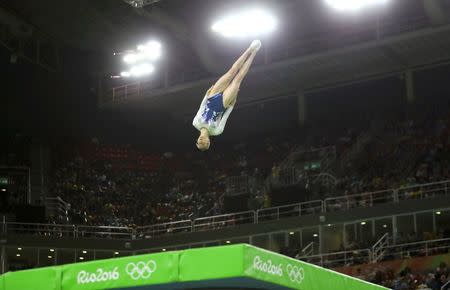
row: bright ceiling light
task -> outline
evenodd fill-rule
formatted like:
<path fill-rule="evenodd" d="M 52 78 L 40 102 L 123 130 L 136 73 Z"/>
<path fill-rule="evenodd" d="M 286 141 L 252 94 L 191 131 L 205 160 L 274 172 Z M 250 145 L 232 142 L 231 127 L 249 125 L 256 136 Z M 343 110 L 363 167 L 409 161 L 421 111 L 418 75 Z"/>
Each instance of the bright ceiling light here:
<path fill-rule="evenodd" d="M 276 27 L 276 19 L 272 15 L 265 11 L 258 9 L 254 9 L 232 15 L 227 16 L 220 20 L 214 23 L 211 27 L 213 31 L 222 35 L 226 37 L 238 37 L 242 38 L 247 37 L 254 37 L 269 33 L 274 31 Z"/>
<path fill-rule="evenodd" d="M 120 75 L 123 77 L 130 77 L 131 75 L 131 73 L 127 71 L 123 71 L 123 73 L 122 71 Z"/>
<path fill-rule="evenodd" d="M 138 58 L 138 57 L 135 53 L 132 53 L 125 55 L 123 59 L 125 63 L 132 64 L 136 62 L 137 62 Z"/>
<path fill-rule="evenodd" d="M 325 0 L 327 4 L 334 8 L 338 10 L 347 11 L 357 11 L 365 7 L 379 4 L 380 5 L 386 4 L 386 3 L 390 1 L 391 0 Z"/>
<path fill-rule="evenodd" d="M 156 60 L 160 58 L 162 53 L 161 47 L 161 43 L 160 43 L 156 41 L 149 41 L 149 42 L 143 45 L 138 45 L 137 49 L 140 51 L 139 57 L 143 60 L 152 60 L 150 61 Z"/>
<path fill-rule="evenodd" d="M 137 52 L 129 53 L 124 56 L 123 61 L 128 64 L 135 64 L 139 62 L 146 61 L 153 61 L 157 60 L 161 57 L 162 53 L 162 44 L 156 41 L 149 41 L 148 43 L 140 45 L 137 46 Z"/>
<path fill-rule="evenodd" d="M 130 75 L 135 77 L 139 77 L 150 74 L 151 73 L 154 71 L 154 66 L 150 64 L 144 63 L 132 67 L 130 70 Z"/>

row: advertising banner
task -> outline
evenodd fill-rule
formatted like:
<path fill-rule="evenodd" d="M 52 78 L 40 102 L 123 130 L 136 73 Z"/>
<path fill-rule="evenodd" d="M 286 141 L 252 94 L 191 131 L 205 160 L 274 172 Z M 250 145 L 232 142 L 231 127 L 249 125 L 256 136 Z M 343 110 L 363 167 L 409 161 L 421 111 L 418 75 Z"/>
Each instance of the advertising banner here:
<path fill-rule="evenodd" d="M 313 265 L 271 252 L 251 246 L 245 246 L 244 266 L 246 275 L 255 279 L 262 280 L 273 284 L 285 286 L 293 289 L 312 290 L 321 290 L 326 289 L 343 290 L 356 289 L 354 290 L 377 289 L 386 289 L 386 288 L 363 281 L 347 276 Z"/>
<path fill-rule="evenodd" d="M 62 275 L 62 290 L 84 290 L 105 289 L 122 288 L 146 285 L 163 284 L 176 282 L 178 278 L 178 258 L 179 252 L 162 253 L 128 257 L 115 259 L 97 261 L 63 266 Z"/>
<path fill-rule="evenodd" d="M 60 290 L 61 272 L 60 267 L 47 267 L 49 268 L 44 268 L 8 273 L 3 276 L 4 289 L 22 289 L 45 290 Z"/>
<path fill-rule="evenodd" d="M 244 245 L 240 244 L 224 247 L 217 247 L 198 249 L 187 250 L 180 254 L 180 282 L 230 278 L 231 277 L 243 277 L 243 266 L 242 259 L 244 252 Z"/>

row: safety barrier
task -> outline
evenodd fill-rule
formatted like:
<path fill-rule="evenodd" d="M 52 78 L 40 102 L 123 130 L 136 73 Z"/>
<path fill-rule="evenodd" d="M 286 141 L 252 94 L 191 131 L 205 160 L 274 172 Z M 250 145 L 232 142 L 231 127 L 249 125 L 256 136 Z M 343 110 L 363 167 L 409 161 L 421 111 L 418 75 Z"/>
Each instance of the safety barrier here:
<path fill-rule="evenodd" d="M 121 239 L 149 238 L 172 233 L 211 230 L 229 227 L 242 224 L 257 223 L 285 218 L 316 214 L 326 212 L 348 210 L 352 208 L 370 207 L 381 204 L 394 203 L 405 200 L 416 199 L 427 199 L 443 197 L 449 195 L 450 180 L 438 182 L 394 189 L 338 197 L 312 201 L 276 207 L 262 209 L 255 211 L 249 211 L 199 218 L 192 220 L 177 221 L 166 223 L 134 228 L 124 227 L 94 226 L 82 226 L 55 224 L 25 223 L 12 223 L 3 221 L 2 232 L 6 233 L 27 234 L 50 236 L 95 237 Z"/>
<path fill-rule="evenodd" d="M 273 220 L 278 220 L 281 218 L 295 217 L 305 215 L 309 215 L 319 213 L 323 211 L 323 200 L 316 200 L 314 201 L 293 204 L 282 206 L 263 209 L 257 210 L 257 214 L 256 214 L 258 222 Z"/>

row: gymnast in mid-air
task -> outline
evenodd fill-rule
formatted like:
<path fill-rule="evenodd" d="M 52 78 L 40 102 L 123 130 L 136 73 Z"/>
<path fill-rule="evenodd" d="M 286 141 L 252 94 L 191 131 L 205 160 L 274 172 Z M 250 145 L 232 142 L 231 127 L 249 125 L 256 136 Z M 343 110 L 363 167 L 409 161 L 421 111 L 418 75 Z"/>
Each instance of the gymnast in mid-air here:
<path fill-rule="evenodd" d="M 232 66 L 230 70 L 225 74 L 206 92 L 199 109 L 193 121 L 193 126 L 200 131 L 200 135 L 197 140 L 196 144 L 198 149 L 202 151 L 208 150 L 210 146 L 210 136 L 215 136 L 220 135 L 223 131 L 228 118 L 232 111 L 236 102 L 241 83 L 248 72 L 256 54 L 261 46 L 260 40 L 254 40 L 249 47 Z"/>

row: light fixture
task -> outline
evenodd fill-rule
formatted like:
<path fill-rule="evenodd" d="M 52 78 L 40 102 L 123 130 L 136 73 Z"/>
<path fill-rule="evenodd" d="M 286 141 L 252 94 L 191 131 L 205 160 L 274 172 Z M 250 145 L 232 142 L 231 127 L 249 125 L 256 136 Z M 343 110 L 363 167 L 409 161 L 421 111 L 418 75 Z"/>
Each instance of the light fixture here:
<path fill-rule="evenodd" d="M 50 259 L 52 259 L 52 256 L 50 255 L 47 257 Z"/>
<path fill-rule="evenodd" d="M 362 222 L 361 223 L 362 226 L 366 225 L 366 222 L 364 221 Z"/>
<path fill-rule="evenodd" d="M 113 254 L 118 255 L 119 255 L 119 252 L 116 252 Z"/>
<path fill-rule="evenodd" d="M 441 211 L 437 211 L 436 213 L 437 215 L 441 215 Z"/>
<path fill-rule="evenodd" d="M 314 233 L 316 234 L 313 234 L 313 237 L 318 237 L 318 234 Z"/>
<path fill-rule="evenodd" d="M 385 224 L 384 223 L 383 228 L 387 228 L 387 224 Z"/>
<path fill-rule="evenodd" d="M 130 54 L 125 55 L 123 59 L 124 62 L 128 64 L 132 64 L 136 62 L 138 60 L 138 56 L 134 53 L 130 53 Z"/>
<path fill-rule="evenodd" d="M 84 260 L 84 257 L 79 257 L 79 260 Z"/>
<path fill-rule="evenodd" d="M 228 244 L 232 243 L 228 240 L 225 242 Z"/>
<path fill-rule="evenodd" d="M 328 228 L 329 227 L 333 226 L 331 224 L 327 224 Z"/>
<path fill-rule="evenodd" d="M 1 189 L 2 192 L 6 192 L 6 189 L 4 188 Z"/>
<path fill-rule="evenodd" d="M 82 251 L 83 254 L 87 254 L 87 251 L 85 250 Z"/>
<path fill-rule="evenodd" d="M 137 52 L 128 53 L 123 57 L 123 61 L 128 64 L 135 64 L 139 62 L 146 61 L 154 61 L 160 59 L 162 54 L 162 46 L 160 42 L 152 40 L 145 44 L 138 45 L 137 48 Z"/>
<path fill-rule="evenodd" d="M 121 72 L 120 76 L 121 74 L 121 76 L 126 78 L 131 76 L 131 73 L 127 71 L 122 71 L 124 72 Z"/>
<path fill-rule="evenodd" d="M 363 8 L 370 6 L 377 5 L 383 5 L 390 1 L 391 0 L 325 0 L 326 3 L 332 7 L 337 10 L 344 11 L 358 11 Z"/>
<path fill-rule="evenodd" d="M 220 34 L 225 37 L 237 37 L 241 38 L 246 37 L 254 37 L 269 33 L 274 31 L 276 27 L 276 18 L 266 11 L 259 9 L 253 9 L 226 16 L 222 19 L 214 23 L 211 27 L 213 31 Z"/>
<path fill-rule="evenodd" d="M 150 64 L 146 63 L 144 63 L 132 67 L 130 70 L 130 72 L 131 76 L 138 77 L 150 74 L 151 73 L 154 71 L 154 66 Z"/>
<path fill-rule="evenodd" d="M 19 251 L 23 250 L 22 249 L 20 246 L 18 249 L 17 247 L 18 251 Z"/>
<path fill-rule="evenodd" d="M 56 251 L 53 249 L 48 250 L 51 252 L 52 252 Z"/>
<path fill-rule="evenodd" d="M 19 257 L 22 255 L 18 253 L 17 252 L 16 256 Z"/>
<path fill-rule="evenodd" d="M 162 251 L 165 252 L 166 250 L 167 249 L 163 248 Z"/>
<path fill-rule="evenodd" d="M 290 235 L 294 235 L 294 232 L 290 231 L 292 232 L 289 232 Z"/>

